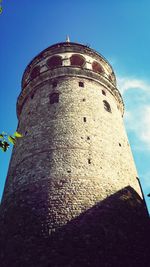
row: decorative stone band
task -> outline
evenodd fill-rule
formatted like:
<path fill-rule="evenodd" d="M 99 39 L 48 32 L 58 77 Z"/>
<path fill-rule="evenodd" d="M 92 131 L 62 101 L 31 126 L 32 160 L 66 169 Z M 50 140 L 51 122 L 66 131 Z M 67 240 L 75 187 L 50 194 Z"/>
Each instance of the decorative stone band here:
<path fill-rule="evenodd" d="M 40 90 L 40 86 L 50 81 L 54 81 L 56 79 L 62 78 L 63 76 L 72 77 L 77 77 L 90 79 L 96 81 L 105 87 L 114 97 L 116 99 L 117 105 L 121 112 L 123 117 L 124 111 L 124 105 L 122 97 L 119 91 L 104 75 L 97 73 L 93 72 L 92 70 L 79 68 L 70 66 L 62 66 L 51 70 L 48 70 L 39 74 L 38 76 L 31 80 L 29 82 L 23 89 L 18 98 L 17 105 L 17 115 L 19 119 L 19 117 L 24 104 L 28 98 L 29 97 L 39 88 Z"/>

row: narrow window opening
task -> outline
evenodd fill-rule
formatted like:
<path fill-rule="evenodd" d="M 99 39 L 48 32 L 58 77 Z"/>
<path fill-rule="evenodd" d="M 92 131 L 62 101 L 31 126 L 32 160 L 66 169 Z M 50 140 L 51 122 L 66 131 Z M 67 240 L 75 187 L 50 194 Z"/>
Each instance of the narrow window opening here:
<path fill-rule="evenodd" d="M 31 96 L 31 99 L 35 98 L 34 97 L 34 92 Z"/>
<path fill-rule="evenodd" d="M 79 82 L 79 87 L 84 87 L 84 83 L 83 82 Z"/>
<path fill-rule="evenodd" d="M 83 98 L 83 102 L 87 101 L 85 100 L 87 99 Z"/>
<path fill-rule="evenodd" d="M 119 143 L 120 148 L 121 147 L 121 143 Z"/>
<path fill-rule="evenodd" d="M 86 122 L 86 117 L 85 118 L 84 116 L 83 121 Z"/>
<path fill-rule="evenodd" d="M 109 112 L 111 112 L 111 108 L 109 103 L 105 100 L 103 100 L 104 105 L 104 109 Z"/>
<path fill-rule="evenodd" d="M 68 173 L 71 173 L 71 170 L 67 170 Z"/>
<path fill-rule="evenodd" d="M 106 92 L 103 90 L 102 89 L 102 94 L 106 96 Z"/>
<path fill-rule="evenodd" d="M 88 164 L 91 164 L 91 159 L 88 159 Z"/>
<path fill-rule="evenodd" d="M 57 87 L 57 82 L 55 80 L 52 84 L 53 89 L 54 88 Z"/>
<path fill-rule="evenodd" d="M 33 79 L 37 77 L 40 73 L 40 66 L 37 66 L 33 68 L 30 75 L 31 79 Z"/>
<path fill-rule="evenodd" d="M 90 137 L 88 135 L 87 140 L 90 140 Z"/>
<path fill-rule="evenodd" d="M 50 104 L 58 103 L 59 101 L 59 93 L 55 93 L 57 92 L 53 93 L 50 95 Z"/>

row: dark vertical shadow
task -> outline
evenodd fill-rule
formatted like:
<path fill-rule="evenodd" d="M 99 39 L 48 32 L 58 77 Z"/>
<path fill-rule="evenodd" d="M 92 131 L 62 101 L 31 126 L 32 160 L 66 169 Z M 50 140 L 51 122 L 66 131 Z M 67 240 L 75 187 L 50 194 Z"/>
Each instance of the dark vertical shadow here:
<path fill-rule="evenodd" d="M 135 267 L 149 266 L 149 219 L 142 201 L 136 192 L 131 187 L 127 187 L 112 195 L 94 206 L 51 234 L 50 238 L 45 238 L 40 235 L 40 230 L 41 224 L 38 217 L 32 216 L 32 212 L 28 206 L 23 208 L 19 207 L 15 215 L 10 213 L 1 226 L 2 233 L 1 246 L 1 266 L 4 267 L 65 267 L 122 267 Z M 24 216 L 21 221 L 21 214 L 24 214 Z M 21 227 L 18 226 L 21 222 Z"/>

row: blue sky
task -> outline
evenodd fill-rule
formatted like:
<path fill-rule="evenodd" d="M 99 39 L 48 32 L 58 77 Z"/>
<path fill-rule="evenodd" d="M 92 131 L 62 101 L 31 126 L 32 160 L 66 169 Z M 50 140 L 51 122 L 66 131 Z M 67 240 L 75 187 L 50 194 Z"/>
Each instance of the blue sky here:
<path fill-rule="evenodd" d="M 66 35 L 69 34 L 71 41 L 89 45 L 106 57 L 113 67 L 117 76 L 118 86 L 122 93 L 126 108 L 125 117 L 125 122 L 128 135 L 139 175 L 145 195 L 150 192 L 150 33 L 149 29 L 150 21 L 150 1 L 142 0 L 92 0 L 59 0 L 55 1 L 51 0 L 28 0 L 24 1 L 16 0 L 12 1 L 2 0 L 3 12 L 0 16 L 0 92 L 1 98 L 0 113 L 1 115 L 0 132 L 5 131 L 12 134 L 16 129 L 17 124 L 16 111 L 16 101 L 21 89 L 21 77 L 26 66 L 34 56 L 47 47 L 55 43 L 65 41 Z M 6 153 L 0 153 L 0 197 L 1 197 L 10 157 L 11 149 Z M 150 203 L 150 199 L 146 197 L 147 203 Z"/>

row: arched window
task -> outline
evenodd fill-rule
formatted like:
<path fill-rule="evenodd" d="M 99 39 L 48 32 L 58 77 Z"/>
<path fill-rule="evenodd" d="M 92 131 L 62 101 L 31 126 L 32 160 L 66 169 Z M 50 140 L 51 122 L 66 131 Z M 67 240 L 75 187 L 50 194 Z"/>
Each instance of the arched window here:
<path fill-rule="evenodd" d="M 83 67 L 85 63 L 85 61 L 84 57 L 80 56 L 82 55 L 75 54 L 71 56 L 70 61 L 71 65 L 76 66 Z"/>
<path fill-rule="evenodd" d="M 112 72 L 113 73 L 108 76 L 111 81 L 115 83 L 116 81 L 114 73 Z"/>
<path fill-rule="evenodd" d="M 50 98 L 50 104 L 58 103 L 59 101 L 59 93 L 55 92 L 51 94 L 49 98 Z"/>
<path fill-rule="evenodd" d="M 109 103 L 105 100 L 103 100 L 104 105 L 104 109 L 109 112 L 111 112 L 111 108 Z"/>
<path fill-rule="evenodd" d="M 102 67 L 101 66 L 98 62 L 94 61 L 92 64 L 92 67 L 93 71 L 94 71 L 98 73 L 103 73 L 104 72 Z"/>
<path fill-rule="evenodd" d="M 51 57 L 51 58 L 47 60 L 47 64 L 49 68 L 54 68 L 62 65 L 62 58 L 59 56 L 55 56 Z"/>
<path fill-rule="evenodd" d="M 40 66 L 37 66 L 33 68 L 30 75 L 30 78 L 33 79 L 39 75 L 40 73 Z"/>

